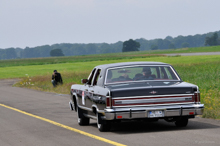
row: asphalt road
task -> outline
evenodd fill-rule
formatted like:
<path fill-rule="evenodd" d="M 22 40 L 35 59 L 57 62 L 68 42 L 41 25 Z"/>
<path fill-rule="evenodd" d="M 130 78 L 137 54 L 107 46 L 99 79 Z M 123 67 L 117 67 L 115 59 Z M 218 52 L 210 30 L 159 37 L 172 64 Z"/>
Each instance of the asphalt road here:
<path fill-rule="evenodd" d="M 131 122 L 115 124 L 110 132 L 99 132 L 96 126 L 96 121 L 91 121 L 89 126 L 79 126 L 77 122 L 77 114 L 69 109 L 68 103 L 69 101 L 69 95 L 61 95 L 37 91 L 23 88 L 11 87 L 15 80 L 0 80 L 0 146 L 62 146 L 75 146 L 79 145 L 99 146 L 116 144 L 114 145 L 145 146 L 147 145 L 152 146 L 175 146 L 173 145 L 181 146 L 192 145 L 205 146 L 209 145 L 218 146 L 220 145 L 220 121 L 218 120 L 198 118 L 190 119 L 187 127 L 183 128 L 178 128 L 172 123 L 165 122 L 163 119 L 156 122 L 149 123 L 145 122 Z"/>

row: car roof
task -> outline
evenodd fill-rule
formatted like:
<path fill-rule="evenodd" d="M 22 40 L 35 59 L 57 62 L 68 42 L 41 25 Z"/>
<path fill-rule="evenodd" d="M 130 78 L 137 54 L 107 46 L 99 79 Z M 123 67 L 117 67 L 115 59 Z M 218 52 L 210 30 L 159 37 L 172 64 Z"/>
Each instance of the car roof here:
<path fill-rule="evenodd" d="M 145 61 L 147 62 L 123 62 L 119 63 L 105 64 L 97 66 L 95 67 L 98 68 L 104 68 L 102 69 L 106 68 L 110 68 L 124 66 L 140 65 L 168 65 L 170 64 L 159 62 L 149 62 Z"/>

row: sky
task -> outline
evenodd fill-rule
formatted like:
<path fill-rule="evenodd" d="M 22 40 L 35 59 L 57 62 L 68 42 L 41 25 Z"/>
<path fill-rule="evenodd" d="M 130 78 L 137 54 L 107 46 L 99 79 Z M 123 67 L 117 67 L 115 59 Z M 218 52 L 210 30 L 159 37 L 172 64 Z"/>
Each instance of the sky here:
<path fill-rule="evenodd" d="M 220 11 L 220 0 L 0 0 L 0 48 L 21 47 L 19 48 L 32 47 L 62 43 L 115 43 L 119 41 L 125 41 L 131 39 L 136 39 L 143 38 L 149 40 L 159 38 L 163 39 L 167 36 L 176 37 L 180 35 L 185 36 L 190 35 L 201 34 L 218 31 L 220 30 L 220 21 L 219 17 Z"/>

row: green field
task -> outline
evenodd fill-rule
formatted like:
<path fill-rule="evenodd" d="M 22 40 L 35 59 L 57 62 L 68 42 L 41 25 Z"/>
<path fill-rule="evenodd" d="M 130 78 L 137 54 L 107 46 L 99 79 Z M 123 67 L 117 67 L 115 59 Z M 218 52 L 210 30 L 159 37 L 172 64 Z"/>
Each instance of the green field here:
<path fill-rule="evenodd" d="M 160 54 L 179 53 L 185 53 L 204 52 L 216 52 L 220 51 L 220 46 L 212 46 L 210 47 L 202 47 L 192 48 L 172 49 L 163 50 L 149 51 L 141 51 L 133 52 L 119 53 L 99 54 L 83 56 L 74 56 L 58 57 L 38 58 L 24 59 L 4 60 L 0 60 L 0 67 L 19 66 L 38 65 L 56 64 L 65 63 L 85 62 L 98 61 L 102 61 L 117 60 L 126 59 L 145 58 L 161 56 L 164 56 Z"/>
<path fill-rule="evenodd" d="M 125 59 L 106 60 L 102 61 L 79 62 L 69 63 L 51 64 L 39 65 L 19 66 L 4 67 L 0 67 L 0 75 L 1 73 L 0 79 L 7 78 L 14 78 L 25 77 L 26 74 L 30 75 L 28 76 L 45 75 L 52 74 L 52 70 L 56 69 L 61 72 L 67 72 L 90 71 L 94 66 L 102 64 L 114 63 L 118 62 L 139 61 L 152 61 L 163 62 L 168 63 L 173 65 L 178 64 L 188 64 L 188 65 L 205 62 L 205 63 L 218 62 L 220 59 L 219 60 L 219 55 L 209 55 L 207 56 L 179 56 L 169 57 L 165 56 L 157 57 L 139 58 L 131 58 L 131 59 L 124 57 Z"/>
<path fill-rule="evenodd" d="M 70 86 L 75 83 L 80 83 L 82 78 L 87 78 L 90 72 L 96 65 L 112 63 L 120 62 L 143 61 L 151 61 L 164 62 L 173 65 L 183 80 L 197 85 L 200 87 L 201 95 L 201 102 L 205 104 L 205 109 L 203 117 L 220 119 L 220 80 L 219 82 L 220 74 L 220 55 L 200 56 L 176 56 L 172 57 L 162 56 L 147 56 L 143 54 L 138 55 L 139 51 L 137 54 L 128 53 L 122 54 L 109 54 L 110 57 L 107 60 L 103 57 L 98 58 L 98 55 L 83 56 L 79 56 L 79 60 L 74 62 L 70 62 L 60 63 L 54 64 L 50 63 L 42 65 L 29 65 L 25 63 L 18 66 L 11 66 L 12 59 L 9 64 L 5 64 L 6 67 L 0 67 L 1 79 L 10 78 L 23 78 L 20 82 L 16 84 L 16 86 L 25 87 L 43 91 L 54 92 L 58 93 L 69 94 Z M 63 76 L 64 84 L 54 89 L 51 83 L 51 76 L 54 69 L 58 70 Z M 41 64 L 45 58 L 40 59 L 34 59 L 29 62 L 35 62 L 35 64 Z M 59 63 L 59 59 L 60 58 L 55 58 L 58 60 Z M 85 59 L 90 59 L 90 61 Z M 104 55 L 108 56 L 108 54 Z"/>

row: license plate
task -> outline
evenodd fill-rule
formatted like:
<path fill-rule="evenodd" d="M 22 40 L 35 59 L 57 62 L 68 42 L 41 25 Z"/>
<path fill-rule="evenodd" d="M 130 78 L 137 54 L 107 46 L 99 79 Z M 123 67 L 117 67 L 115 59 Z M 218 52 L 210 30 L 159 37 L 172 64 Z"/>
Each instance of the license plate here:
<path fill-rule="evenodd" d="M 159 111 L 149 111 L 148 113 L 148 117 L 164 117 L 163 111 L 161 110 L 157 110 Z"/>

